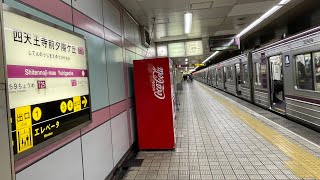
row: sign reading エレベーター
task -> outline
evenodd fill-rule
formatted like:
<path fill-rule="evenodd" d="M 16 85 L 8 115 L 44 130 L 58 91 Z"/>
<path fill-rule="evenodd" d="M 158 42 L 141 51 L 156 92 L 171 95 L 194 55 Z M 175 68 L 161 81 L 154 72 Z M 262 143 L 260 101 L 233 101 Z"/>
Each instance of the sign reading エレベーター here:
<path fill-rule="evenodd" d="M 90 114 L 88 72 L 85 43 L 84 39 L 80 37 L 38 22 L 5 10 L 3 15 L 7 70 L 9 97 L 9 102 L 11 113 L 11 119 L 14 153 L 17 154 L 23 152 L 47 140 L 73 128 L 90 120 Z"/>

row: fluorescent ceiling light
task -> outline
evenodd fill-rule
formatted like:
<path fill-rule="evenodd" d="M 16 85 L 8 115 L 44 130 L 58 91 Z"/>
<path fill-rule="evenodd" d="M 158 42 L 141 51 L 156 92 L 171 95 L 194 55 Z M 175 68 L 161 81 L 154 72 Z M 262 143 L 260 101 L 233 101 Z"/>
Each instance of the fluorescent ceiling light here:
<path fill-rule="evenodd" d="M 186 57 L 185 61 L 187 62 L 188 60 Z"/>
<path fill-rule="evenodd" d="M 208 61 L 219 53 L 219 51 L 215 51 L 214 53 L 205 60 L 201 63 L 204 63 Z"/>
<path fill-rule="evenodd" d="M 248 32 L 255 27 L 264 20 L 280 9 L 282 6 L 290 2 L 292 0 L 281 0 L 279 3 L 269 10 L 259 18 L 257 20 L 252 23 L 237 35 L 235 36 L 238 38 L 239 38 Z M 208 61 L 219 53 L 219 51 L 217 51 L 215 52 L 205 60 L 201 63 L 204 63 Z M 227 44 L 229 45 L 232 44 L 233 41 L 231 41 Z M 185 21 L 186 19 L 186 13 L 185 15 Z M 195 72 L 197 68 L 195 68 L 194 70 Z M 186 26 L 186 23 L 185 24 Z"/>
<path fill-rule="evenodd" d="M 191 33 L 192 21 L 192 13 L 185 13 L 184 16 L 184 26 L 185 34 L 187 34 Z"/>
<path fill-rule="evenodd" d="M 240 38 L 242 36 L 248 32 L 259 24 L 264 20 L 280 9 L 281 7 L 291 1 L 292 0 L 283 0 L 277 4 L 255 21 L 252 23 L 237 35 L 236 37 Z"/>
<path fill-rule="evenodd" d="M 188 64 L 188 62 L 185 62 L 185 64 Z"/>

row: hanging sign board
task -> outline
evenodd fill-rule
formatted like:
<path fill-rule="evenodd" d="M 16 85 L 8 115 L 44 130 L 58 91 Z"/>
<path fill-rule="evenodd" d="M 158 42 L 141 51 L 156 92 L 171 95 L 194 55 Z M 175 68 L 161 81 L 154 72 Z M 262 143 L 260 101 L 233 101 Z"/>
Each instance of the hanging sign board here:
<path fill-rule="evenodd" d="M 240 42 L 239 38 L 232 36 L 212 36 L 214 37 L 209 37 L 209 44 L 210 52 L 219 51 L 224 51 L 239 50 L 240 48 Z"/>
<path fill-rule="evenodd" d="M 183 42 L 178 42 L 176 43 L 170 43 L 168 44 L 168 48 L 169 56 L 172 57 L 185 57 L 185 43 Z"/>
<path fill-rule="evenodd" d="M 202 55 L 203 53 L 203 49 L 202 40 L 198 40 L 200 41 L 189 41 L 185 43 L 186 45 L 186 56 L 195 56 Z"/>
<path fill-rule="evenodd" d="M 88 72 L 85 39 L 71 32 L 64 30 L 60 30 L 40 22 L 9 11 L 4 11 L 3 16 L 4 32 L 9 98 L 9 104 L 11 113 L 11 117 L 13 144 L 14 154 L 30 151 L 35 147 L 39 147 L 42 143 L 52 141 L 52 138 L 56 139 L 85 124 L 91 121 Z"/>

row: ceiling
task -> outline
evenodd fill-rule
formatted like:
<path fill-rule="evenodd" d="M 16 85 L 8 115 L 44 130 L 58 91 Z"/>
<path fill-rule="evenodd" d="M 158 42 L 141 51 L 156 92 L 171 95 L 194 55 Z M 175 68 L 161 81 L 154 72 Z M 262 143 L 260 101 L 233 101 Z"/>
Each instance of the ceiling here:
<path fill-rule="evenodd" d="M 151 33 L 153 32 L 155 42 L 192 39 L 197 38 L 205 38 L 210 36 L 229 35 L 237 34 L 256 19 L 275 5 L 281 1 L 279 0 L 118 0 L 129 13 L 140 23 L 149 27 Z M 184 32 L 184 13 L 192 11 L 193 15 L 192 32 L 187 35 Z M 154 33 L 152 30 L 152 18 L 155 18 L 155 22 Z"/>

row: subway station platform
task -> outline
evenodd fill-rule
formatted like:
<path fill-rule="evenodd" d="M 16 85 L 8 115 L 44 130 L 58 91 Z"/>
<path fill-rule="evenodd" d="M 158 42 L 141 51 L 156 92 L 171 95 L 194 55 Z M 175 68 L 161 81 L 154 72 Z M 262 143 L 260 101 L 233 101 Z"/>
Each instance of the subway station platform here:
<path fill-rule="evenodd" d="M 184 83 L 182 92 L 179 97 L 181 105 L 177 115 L 176 124 L 177 141 L 175 151 L 143 151 L 138 153 L 137 159 L 143 159 L 143 164 L 139 167 L 131 167 L 128 171 L 124 179 L 145 179 L 149 180 L 158 179 L 212 179 L 216 180 L 221 179 L 231 180 L 236 179 L 250 179 L 255 180 L 264 179 L 268 180 L 275 179 L 280 180 L 295 179 L 320 179 L 320 157 L 319 134 L 305 128 L 295 127 L 294 123 L 288 121 L 289 125 L 285 126 L 286 122 L 272 120 L 265 117 L 263 113 L 258 113 L 248 108 L 250 105 L 228 97 L 221 92 L 195 81 L 191 83 Z M 293 131 L 299 131 L 299 134 Z"/>

